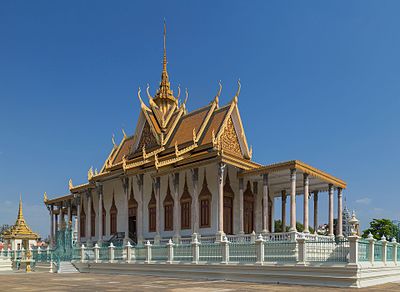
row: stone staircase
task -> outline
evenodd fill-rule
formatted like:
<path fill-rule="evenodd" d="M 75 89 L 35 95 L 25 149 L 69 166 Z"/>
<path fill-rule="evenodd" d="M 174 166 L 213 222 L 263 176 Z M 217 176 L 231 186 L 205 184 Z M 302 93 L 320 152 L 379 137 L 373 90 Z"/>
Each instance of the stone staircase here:
<path fill-rule="evenodd" d="M 72 263 L 71 263 L 67 261 L 62 261 L 64 262 L 60 262 L 60 265 L 57 271 L 57 266 L 54 262 L 53 265 L 53 273 L 79 273 L 79 272 Z M 50 271 L 50 263 L 48 262 L 40 262 L 35 265 L 34 271 L 36 272 L 49 273 Z"/>
<path fill-rule="evenodd" d="M 0 257 L 0 273 L 3 272 L 11 272 L 12 270 L 12 261 L 8 258 Z"/>
<path fill-rule="evenodd" d="M 72 263 L 67 261 L 62 261 L 64 262 L 60 262 L 60 266 L 57 272 L 60 273 L 79 273 L 79 272 L 76 268 Z"/>

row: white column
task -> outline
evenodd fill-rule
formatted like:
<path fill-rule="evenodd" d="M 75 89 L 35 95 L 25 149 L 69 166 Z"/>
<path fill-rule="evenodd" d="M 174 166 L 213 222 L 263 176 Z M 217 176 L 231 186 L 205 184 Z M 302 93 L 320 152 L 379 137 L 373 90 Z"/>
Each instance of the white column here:
<path fill-rule="evenodd" d="M 193 202 L 192 206 L 193 222 L 193 231 L 194 233 L 198 233 L 199 231 L 199 208 L 198 189 L 198 168 L 194 168 L 193 170 L 192 168 L 192 172 L 193 192 L 193 198 L 192 202 Z"/>
<path fill-rule="evenodd" d="M 97 187 L 98 199 L 99 202 L 98 205 L 97 227 L 98 239 L 99 242 L 102 242 L 103 238 L 103 200 L 102 185 L 98 185 Z"/>
<path fill-rule="evenodd" d="M 334 235 L 333 224 L 333 219 L 334 215 L 333 208 L 333 203 L 334 189 L 332 184 L 329 184 L 329 194 L 328 192 L 329 198 L 329 232 L 329 236 L 333 236 Z"/>
<path fill-rule="evenodd" d="M 120 180 L 122 180 L 122 182 L 124 193 L 124 199 L 125 203 L 123 207 L 125 216 L 124 221 L 124 245 L 126 245 L 129 240 L 129 214 L 128 216 L 129 210 L 129 179 L 128 177 L 124 177 Z"/>
<path fill-rule="evenodd" d="M 243 178 L 239 178 L 239 234 L 244 234 L 244 197 L 243 199 L 244 193 L 244 180 Z"/>
<path fill-rule="evenodd" d="M 174 241 L 175 243 L 179 243 L 180 239 L 180 234 L 181 228 L 180 230 L 181 225 L 180 220 L 180 210 L 179 189 L 179 173 L 175 173 L 174 175 L 173 173 L 173 183 L 174 189 L 173 187 L 174 197 L 174 210 L 173 217 L 174 237 Z"/>
<path fill-rule="evenodd" d="M 309 233 L 309 175 L 305 173 L 303 174 L 304 178 L 304 207 L 303 205 L 304 217 L 303 223 L 304 225 L 304 233 Z"/>
<path fill-rule="evenodd" d="M 68 219 L 67 226 L 70 228 L 72 228 L 72 218 L 71 207 L 71 203 L 72 202 L 68 201 L 67 213 Z"/>
<path fill-rule="evenodd" d="M 337 237 L 342 238 L 343 236 L 343 226 L 342 201 L 342 188 L 338 188 L 338 210 L 337 227 Z"/>
<path fill-rule="evenodd" d="M 86 230 L 86 237 L 87 241 L 90 241 L 91 237 L 91 195 L 88 191 L 87 196 L 87 206 L 86 211 L 87 209 L 86 215 L 87 213 L 86 220 L 87 227 Z"/>
<path fill-rule="evenodd" d="M 79 196 L 77 199 L 77 242 L 80 243 L 81 241 L 81 218 L 80 213 L 81 215 L 81 201 Z"/>
<path fill-rule="evenodd" d="M 223 225 L 224 227 L 223 220 L 223 199 L 224 193 L 223 195 L 224 181 L 224 172 L 226 165 L 223 163 L 219 163 L 218 166 L 218 227 L 217 238 L 220 242 L 221 241 L 224 234 Z"/>
<path fill-rule="evenodd" d="M 49 209 L 50 219 L 50 245 L 53 245 L 54 243 L 54 220 L 53 209 L 54 209 L 53 205 L 50 205 L 50 211 Z"/>
<path fill-rule="evenodd" d="M 318 226 L 318 191 L 314 191 L 314 233 L 317 234 Z"/>
<path fill-rule="evenodd" d="M 296 169 L 291 169 L 290 175 L 291 187 L 290 207 L 290 231 L 297 231 L 296 226 Z"/>
<path fill-rule="evenodd" d="M 144 228 L 143 223 L 144 210 L 144 206 L 143 199 L 144 201 L 143 194 L 143 174 L 141 174 L 136 176 L 139 191 L 138 204 L 137 224 L 137 238 L 138 244 L 143 244 L 143 232 Z"/>
<path fill-rule="evenodd" d="M 160 238 L 160 214 L 161 210 L 160 205 L 160 177 L 156 177 L 155 180 L 155 186 L 156 204 L 156 237 L 159 238 Z"/>
<path fill-rule="evenodd" d="M 287 197 L 286 190 L 282 190 L 282 194 L 281 197 L 282 201 L 281 212 L 281 218 L 282 228 L 282 232 L 286 232 L 286 205 Z"/>
<path fill-rule="evenodd" d="M 62 202 L 60 207 L 59 208 L 59 230 L 62 230 L 64 227 L 64 223 L 65 223 L 64 219 L 63 204 L 65 202 Z"/>
<path fill-rule="evenodd" d="M 261 232 L 266 233 L 270 232 L 269 231 L 269 207 L 268 209 L 269 203 L 268 183 L 268 174 L 263 174 L 263 231 Z"/>

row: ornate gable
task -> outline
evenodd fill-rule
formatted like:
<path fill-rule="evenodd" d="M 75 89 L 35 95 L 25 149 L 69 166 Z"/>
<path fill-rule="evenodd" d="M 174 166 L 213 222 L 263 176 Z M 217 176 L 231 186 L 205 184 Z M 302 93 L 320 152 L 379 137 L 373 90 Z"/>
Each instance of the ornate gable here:
<path fill-rule="evenodd" d="M 239 156 L 243 156 L 241 150 L 239 140 L 231 117 L 230 116 L 221 136 L 221 143 L 222 149 L 223 151 L 227 151 L 233 154 L 235 154 Z"/>
<path fill-rule="evenodd" d="M 142 131 L 142 133 L 138 146 L 137 151 L 141 151 L 144 145 L 146 149 L 148 149 L 154 147 L 158 145 L 157 141 L 150 128 L 150 126 L 147 121 L 146 121 Z"/>

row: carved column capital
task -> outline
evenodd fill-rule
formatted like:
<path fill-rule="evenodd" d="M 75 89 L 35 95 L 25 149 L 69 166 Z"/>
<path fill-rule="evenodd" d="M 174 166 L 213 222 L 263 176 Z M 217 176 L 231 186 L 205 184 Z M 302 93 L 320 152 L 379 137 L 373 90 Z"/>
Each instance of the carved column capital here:
<path fill-rule="evenodd" d="M 103 185 L 99 183 L 100 184 L 96 184 L 96 191 L 99 196 L 103 195 Z"/>
<path fill-rule="evenodd" d="M 308 187 L 309 183 L 309 174 L 305 173 L 303 174 L 304 184 L 305 185 L 307 185 Z"/>
<path fill-rule="evenodd" d="M 343 193 L 343 189 L 339 187 L 338 190 L 338 197 L 341 198 Z"/>
<path fill-rule="evenodd" d="M 296 179 L 296 173 L 297 173 L 296 169 L 291 169 L 290 172 L 290 179 L 291 181 L 295 181 Z"/>
<path fill-rule="evenodd" d="M 136 174 L 136 179 L 139 190 L 140 191 L 142 191 L 143 185 L 143 174 L 138 174 L 137 176 Z"/>
<path fill-rule="evenodd" d="M 266 174 L 262 174 L 263 181 L 263 185 L 268 185 L 268 173 L 264 173 Z"/>
<path fill-rule="evenodd" d="M 198 168 L 194 168 L 192 169 L 191 170 L 192 178 L 193 182 L 197 182 L 198 180 Z"/>
<path fill-rule="evenodd" d="M 125 195 L 126 194 L 128 193 L 129 183 L 129 178 L 125 176 L 123 176 L 122 178 L 121 176 L 121 180 L 123 187 Z"/>
<path fill-rule="evenodd" d="M 218 177 L 219 183 L 222 183 L 224 178 L 224 173 L 226 166 L 226 164 L 224 163 L 219 163 L 218 166 Z"/>
<path fill-rule="evenodd" d="M 244 179 L 243 178 L 239 178 L 239 189 L 242 190 L 244 189 Z"/>

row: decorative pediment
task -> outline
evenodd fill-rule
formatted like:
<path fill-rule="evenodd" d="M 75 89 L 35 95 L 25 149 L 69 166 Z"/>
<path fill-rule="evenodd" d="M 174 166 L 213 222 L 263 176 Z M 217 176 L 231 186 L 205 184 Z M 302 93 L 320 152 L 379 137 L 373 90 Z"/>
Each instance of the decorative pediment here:
<path fill-rule="evenodd" d="M 168 184 L 167 189 L 166 196 L 163 202 L 164 206 L 169 205 L 174 205 L 174 201 L 171 194 L 169 180 L 168 178 Z"/>
<path fill-rule="evenodd" d="M 199 199 L 203 199 L 212 197 L 212 195 L 208 187 L 207 177 L 206 174 L 206 170 L 204 170 L 204 174 L 202 188 L 199 195 Z"/>
<path fill-rule="evenodd" d="M 145 122 L 141 135 L 138 146 L 137 150 L 142 150 L 144 146 L 147 149 L 154 147 L 158 145 L 156 137 L 155 137 L 150 128 L 150 125 L 147 123 L 149 122 Z"/>
<path fill-rule="evenodd" d="M 242 152 L 240 146 L 239 140 L 233 123 L 232 117 L 230 117 L 227 122 L 220 139 L 221 139 L 221 146 L 223 151 L 228 151 L 232 153 L 233 154 L 237 154 L 238 156 L 242 156 Z"/>
<path fill-rule="evenodd" d="M 192 198 L 189 191 L 187 183 L 187 177 L 185 174 L 185 180 L 183 192 L 181 196 L 180 201 L 181 203 L 191 201 L 192 199 Z"/>

